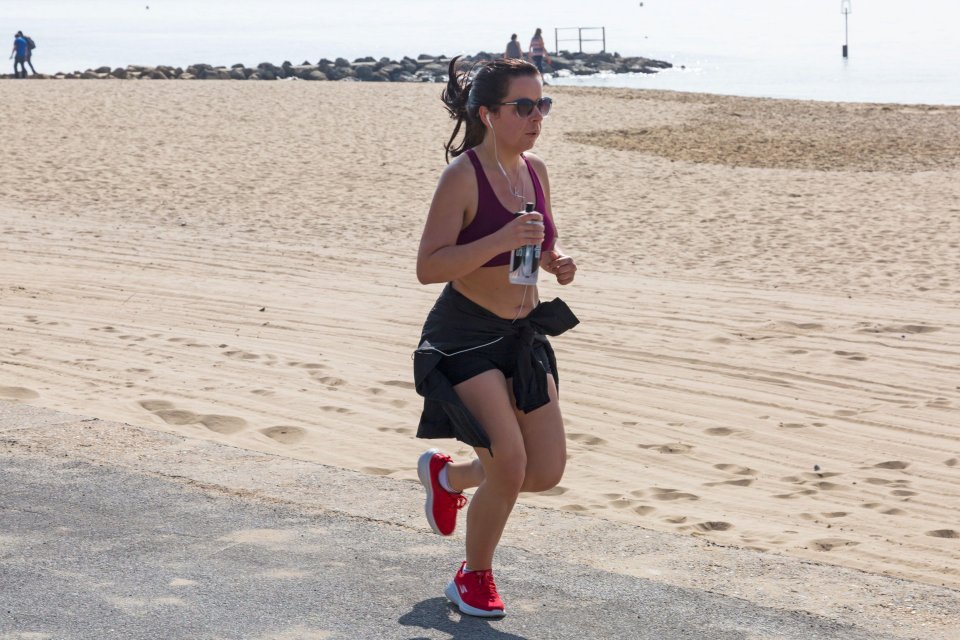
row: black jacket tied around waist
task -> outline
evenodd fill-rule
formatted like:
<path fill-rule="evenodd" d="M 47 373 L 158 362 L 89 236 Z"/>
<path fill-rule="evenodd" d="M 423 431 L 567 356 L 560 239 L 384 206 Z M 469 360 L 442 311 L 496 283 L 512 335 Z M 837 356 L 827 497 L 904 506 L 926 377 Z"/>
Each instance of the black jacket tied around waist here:
<path fill-rule="evenodd" d="M 542 344 L 546 351 L 555 383 L 559 389 L 559 378 L 554 352 L 546 336 L 560 335 L 580 322 L 566 304 L 559 299 L 541 303 L 526 317 L 513 321 L 501 318 L 465 297 L 448 284 L 427 317 L 418 349 L 414 353 L 414 374 L 416 390 L 425 399 L 417 434 L 418 438 L 455 438 L 471 446 L 491 449 L 489 438 L 480 424 L 462 402 L 448 379 L 436 366 L 444 356 L 490 343 L 501 337 L 518 337 L 520 342 L 512 384 L 518 410 L 528 413 L 549 403 L 546 372 L 536 359 L 534 349 Z"/>

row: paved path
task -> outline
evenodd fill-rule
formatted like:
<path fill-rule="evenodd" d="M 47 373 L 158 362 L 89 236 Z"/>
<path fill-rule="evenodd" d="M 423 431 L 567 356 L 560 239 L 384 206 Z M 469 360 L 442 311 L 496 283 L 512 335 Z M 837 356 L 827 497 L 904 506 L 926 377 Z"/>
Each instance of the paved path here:
<path fill-rule="evenodd" d="M 30 443 L 38 430 L 61 429 L 58 441 L 73 433 L 76 447 L 83 447 L 80 418 L 41 410 L 0 407 L 0 639 L 156 639 L 483 638 L 632 638 L 668 639 L 839 638 L 846 640 L 901 637 L 874 634 L 801 612 L 767 608 L 743 600 L 604 571 L 506 545 L 499 552 L 498 584 L 508 606 L 508 617 L 495 623 L 459 615 L 442 596 L 443 585 L 460 559 L 460 541 L 443 540 L 426 531 L 362 517 L 268 501 L 238 490 L 234 496 L 205 486 L 203 482 L 139 471 L 105 460 L 94 461 Z M 236 449 L 202 442 L 206 452 L 222 450 L 224 461 L 239 454 Z M 162 434 L 171 444 L 188 449 L 193 441 Z M 384 479 L 369 479 L 382 489 Z"/>

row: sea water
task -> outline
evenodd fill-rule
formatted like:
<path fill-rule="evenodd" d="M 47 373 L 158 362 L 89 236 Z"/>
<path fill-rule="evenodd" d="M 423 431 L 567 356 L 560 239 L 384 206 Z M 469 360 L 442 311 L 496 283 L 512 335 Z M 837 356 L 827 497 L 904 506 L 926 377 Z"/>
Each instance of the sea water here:
<path fill-rule="evenodd" d="M 10 35 L 21 29 L 38 42 L 33 61 L 40 73 L 132 64 L 185 66 L 199 62 L 225 65 L 313 61 L 323 58 L 392 57 L 503 51 L 511 33 L 516 33 L 525 50 L 535 28 L 542 28 L 549 48 L 577 50 L 582 46 L 587 53 L 601 50 L 666 60 L 675 68 L 652 75 L 618 75 L 552 79 L 555 84 L 639 87 L 738 95 L 846 101 L 960 104 L 960 50 L 955 32 L 960 24 L 960 4 L 954 0 L 853 0 L 846 25 L 840 0 L 588 0 L 450 2 L 446 0 L 350 0 L 31 0 L 3 3 L 0 22 Z M 843 59 L 840 48 L 849 41 L 849 58 Z M 579 32 L 576 27 L 604 28 Z"/>

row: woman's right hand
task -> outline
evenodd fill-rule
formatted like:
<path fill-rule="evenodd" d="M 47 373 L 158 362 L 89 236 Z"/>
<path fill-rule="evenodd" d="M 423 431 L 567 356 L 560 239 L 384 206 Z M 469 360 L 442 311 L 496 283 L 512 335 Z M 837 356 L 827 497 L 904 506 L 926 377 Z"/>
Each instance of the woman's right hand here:
<path fill-rule="evenodd" d="M 502 237 L 502 246 L 505 251 L 512 251 L 520 247 L 531 244 L 542 244 L 545 236 L 545 230 L 542 213 L 537 212 L 531 212 L 522 214 L 506 225 L 498 232 Z"/>

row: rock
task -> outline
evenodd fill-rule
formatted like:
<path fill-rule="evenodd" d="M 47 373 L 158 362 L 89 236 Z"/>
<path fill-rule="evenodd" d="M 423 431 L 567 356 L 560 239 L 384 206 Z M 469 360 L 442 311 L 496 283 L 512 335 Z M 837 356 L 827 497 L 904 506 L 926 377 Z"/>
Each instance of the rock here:
<path fill-rule="evenodd" d="M 114 69 L 112 73 L 113 76 L 119 79 L 126 79 L 128 74 L 126 69 L 121 68 L 117 67 L 119 68 Z"/>
<path fill-rule="evenodd" d="M 95 72 L 99 74 L 110 74 L 111 72 L 111 68 L 107 66 L 103 66 L 96 69 Z"/>
<path fill-rule="evenodd" d="M 371 80 L 374 75 L 374 71 L 372 65 L 364 64 L 356 66 L 355 71 L 358 78 L 362 80 Z"/>
<path fill-rule="evenodd" d="M 228 73 L 230 79 L 239 80 L 245 80 L 247 77 L 245 73 L 243 67 L 239 68 L 231 68 Z"/>
<path fill-rule="evenodd" d="M 80 76 L 81 79 L 96 79 L 98 78 L 97 74 L 93 71 L 89 70 L 83 72 Z"/>
<path fill-rule="evenodd" d="M 328 80 L 327 76 L 323 72 L 316 68 L 315 70 L 308 72 L 305 78 L 303 79 L 313 81 L 324 81 Z"/>
<path fill-rule="evenodd" d="M 342 80 L 348 78 L 354 78 L 357 76 L 353 68 L 337 66 L 329 69 L 326 73 L 329 80 Z"/>
<path fill-rule="evenodd" d="M 184 80 L 192 80 L 196 78 L 197 77 L 192 74 L 187 72 L 183 72 L 179 77 L 179 79 Z"/>
<path fill-rule="evenodd" d="M 149 73 L 148 77 L 153 80 L 167 80 L 168 78 L 164 72 L 159 69 L 155 69 Z"/>
<path fill-rule="evenodd" d="M 414 75 L 404 70 L 402 70 L 390 76 L 393 82 L 419 82 L 422 80 Z"/>
<path fill-rule="evenodd" d="M 334 63 L 334 66 L 340 68 L 347 68 L 351 66 L 349 61 L 342 57 L 338 57 Z"/>
<path fill-rule="evenodd" d="M 358 58 L 354 60 L 354 64 L 363 63 L 375 63 L 376 61 L 377 60 L 372 57 L 368 56 L 363 58 Z"/>
<path fill-rule="evenodd" d="M 419 54 L 417 58 L 418 61 L 434 60 L 437 57 L 427 54 Z"/>

